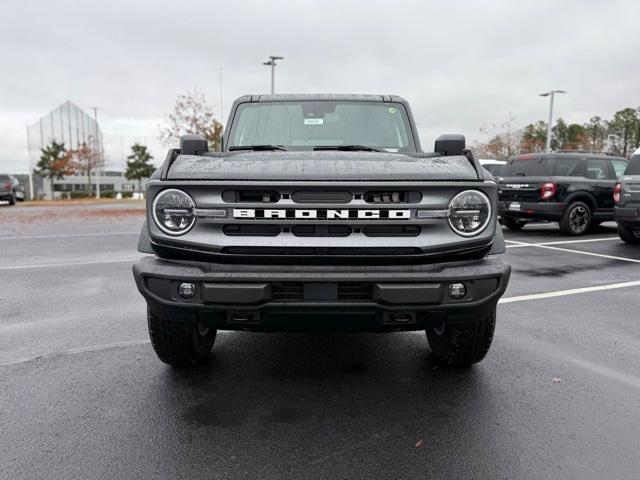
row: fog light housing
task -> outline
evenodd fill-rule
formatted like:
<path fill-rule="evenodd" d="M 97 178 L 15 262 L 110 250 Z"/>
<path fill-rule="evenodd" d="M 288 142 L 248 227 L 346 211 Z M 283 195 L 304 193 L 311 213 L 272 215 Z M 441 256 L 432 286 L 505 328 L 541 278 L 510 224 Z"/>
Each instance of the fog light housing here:
<path fill-rule="evenodd" d="M 179 284 L 178 288 L 178 292 L 179 296 L 185 299 L 187 299 L 191 298 L 195 295 L 196 291 L 196 285 L 192 283 L 186 282 L 184 282 Z"/>
<path fill-rule="evenodd" d="M 453 283 L 448 285 L 448 293 L 451 298 L 455 300 L 462 299 L 466 294 L 466 286 L 462 283 Z"/>

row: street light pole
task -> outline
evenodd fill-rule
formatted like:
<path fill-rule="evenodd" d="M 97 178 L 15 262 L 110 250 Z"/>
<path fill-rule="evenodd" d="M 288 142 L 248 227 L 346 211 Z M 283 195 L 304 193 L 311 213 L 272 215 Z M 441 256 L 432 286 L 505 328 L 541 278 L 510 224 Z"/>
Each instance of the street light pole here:
<path fill-rule="evenodd" d="M 550 100 L 549 115 L 547 129 L 546 141 L 545 152 L 550 152 L 551 132 L 553 118 L 554 96 L 557 93 L 563 94 L 567 91 L 559 90 L 552 90 L 538 95 L 543 97 L 550 96 Z"/>
<path fill-rule="evenodd" d="M 100 200 L 100 170 L 101 154 L 100 150 L 101 146 L 98 137 L 98 107 L 92 107 L 94 111 L 95 135 L 94 141 L 95 143 L 95 149 L 93 153 L 95 155 L 96 165 L 96 198 Z M 90 162 L 89 168 L 91 168 L 91 164 Z"/>
<path fill-rule="evenodd" d="M 276 60 L 283 60 L 284 58 L 285 57 L 277 56 L 269 56 L 270 60 L 266 62 L 263 62 L 263 65 L 272 67 L 271 68 L 271 94 L 274 94 L 275 90 L 275 72 Z"/>

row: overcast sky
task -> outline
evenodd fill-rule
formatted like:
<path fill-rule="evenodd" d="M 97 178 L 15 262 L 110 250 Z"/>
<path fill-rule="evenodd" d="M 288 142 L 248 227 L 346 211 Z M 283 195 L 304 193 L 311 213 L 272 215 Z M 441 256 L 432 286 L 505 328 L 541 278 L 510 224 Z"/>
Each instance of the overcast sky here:
<path fill-rule="evenodd" d="M 134 140 L 147 141 L 158 164 L 164 157 L 166 148 L 157 141 L 158 126 L 172 107 L 176 94 L 199 88 L 219 113 L 219 70 L 223 68 L 224 118 L 233 99 L 245 93 L 265 93 L 269 87 L 269 69 L 261 64 L 270 54 L 286 57 L 277 68 L 276 91 L 282 93 L 324 92 L 398 94 L 411 101 L 424 148 L 429 149 L 439 133 L 464 133 L 470 143 L 484 138 L 478 128 L 505 121 L 511 112 L 519 126 L 547 117 L 548 100 L 537 95 L 551 88 L 569 91 L 556 102 L 556 116 L 582 123 L 595 114 L 606 117 L 626 106 L 640 106 L 640 2 L 636 0 L 581 1 L 351 1 L 341 0 L 297 1 L 117 1 L 3 0 L 0 37 L 0 171 L 27 172 L 26 126 L 68 99 L 87 111 L 99 105 L 100 125 L 106 137 L 106 152 L 111 166 L 120 164 L 120 137 L 125 151 Z"/>

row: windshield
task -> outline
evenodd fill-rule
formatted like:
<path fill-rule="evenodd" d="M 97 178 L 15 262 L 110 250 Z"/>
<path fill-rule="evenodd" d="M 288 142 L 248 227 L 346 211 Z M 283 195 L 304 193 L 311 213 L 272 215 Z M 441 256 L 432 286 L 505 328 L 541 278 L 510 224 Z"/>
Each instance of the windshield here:
<path fill-rule="evenodd" d="M 391 152 L 416 152 L 409 124 L 407 112 L 402 104 L 396 103 L 344 101 L 300 101 L 241 103 L 234 117 L 227 148 L 257 145 L 271 145 L 283 147 L 288 150 L 310 150 L 317 147 L 364 146 Z"/>
<path fill-rule="evenodd" d="M 640 175 L 640 155 L 634 155 L 631 159 L 625 172 L 625 175 Z"/>

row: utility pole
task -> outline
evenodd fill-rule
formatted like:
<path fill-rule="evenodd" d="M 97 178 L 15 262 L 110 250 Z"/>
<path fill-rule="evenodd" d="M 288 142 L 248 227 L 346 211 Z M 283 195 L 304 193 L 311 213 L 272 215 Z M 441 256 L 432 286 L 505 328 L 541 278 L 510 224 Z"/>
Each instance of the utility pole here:
<path fill-rule="evenodd" d="M 556 93 L 563 94 L 567 92 L 563 90 L 552 90 L 538 95 L 544 97 L 550 96 L 549 116 L 547 128 L 546 143 L 545 151 L 548 152 L 550 151 L 551 134 L 552 122 L 553 118 L 554 96 Z"/>
<path fill-rule="evenodd" d="M 283 60 L 284 58 L 285 57 L 277 56 L 269 56 L 270 60 L 266 62 L 263 62 L 263 65 L 272 67 L 271 68 L 271 94 L 275 94 L 275 72 L 276 60 Z"/>
<path fill-rule="evenodd" d="M 222 123 L 223 119 L 224 112 L 223 99 L 223 71 L 222 67 L 220 67 L 219 72 L 219 88 L 220 110 L 220 120 Z"/>
<path fill-rule="evenodd" d="M 95 147 L 94 152 L 96 156 L 96 171 L 97 169 L 96 178 L 96 198 L 100 200 L 100 171 L 99 169 L 101 161 L 100 143 L 98 137 L 98 107 L 92 107 L 94 111 L 95 135 L 94 139 Z M 89 165 L 89 171 L 91 166 Z"/>
<path fill-rule="evenodd" d="M 31 153 L 31 147 L 29 133 L 29 128 L 27 124 L 26 128 L 27 134 L 27 145 L 28 151 L 27 164 L 28 170 L 29 192 L 29 200 L 34 200 L 34 190 L 33 171 L 31 167 L 31 163 L 30 159 Z"/>

